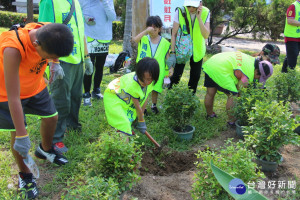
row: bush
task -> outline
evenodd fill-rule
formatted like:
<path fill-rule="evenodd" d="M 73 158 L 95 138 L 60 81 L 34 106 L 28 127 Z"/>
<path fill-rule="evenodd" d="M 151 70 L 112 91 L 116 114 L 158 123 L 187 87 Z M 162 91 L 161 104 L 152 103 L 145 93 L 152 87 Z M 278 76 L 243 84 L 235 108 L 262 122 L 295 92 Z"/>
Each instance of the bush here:
<path fill-rule="evenodd" d="M 185 83 L 181 82 L 178 84 L 173 86 L 172 90 L 168 90 L 168 92 L 165 97 L 163 104 L 164 110 L 164 115 L 168 122 L 170 126 L 171 127 L 176 131 L 180 132 L 184 131 L 185 126 L 189 124 L 189 123 L 200 103 L 197 96 L 192 93 L 192 90 L 188 89 L 187 85 Z"/>
<path fill-rule="evenodd" d="M 93 178 L 89 178 L 85 183 L 80 182 L 76 184 L 75 188 L 68 189 L 68 194 L 64 197 L 60 197 L 63 199 L 84 199 L 91 200 L 95 199 L 108 200 L 114 200 L 119 198 L 119 195 L 118 184 L 114 182 L 114 180 L 110 178 L 106 181 L 104 178 L 94 177 Z"/>
<path fill-rule="evenodd" d="M 300 99 L 300 71 L 294 70 L 289 69 L 287 73 L 280 73 L 276 75 L 274 79 L 275 85 L 275 92 L 277 95 L 277 100 L 279 101 L 283 101 L 284 103 L 289 102 L 298 102 Z"/>
<path fill-rule="evenodd" d="M 242 179 L 244 183 L 254 182 L 260 178 L 264 178 L 264 174 L 260 172 L 258 168 L 256 163 L 252 162 L 252 159 L 255 158 L 255 154 L 245 148 L 244 142 L 241 142 L 234 144 L 231 139 L 226 141 L 225 146 L 218 148 L 215 150 L 208 149 L 204 151 L 200 151 L 196 154 L 198 159 L 199 158 L 203 160 L 196 163 L 197 168 L 197 172 L 194 177 L 195 182 L 192 184 L 193 188 L 191 192 L 193 199 L 232 199 L 228 193 L 224 190 L 215 177 L 210 166 L 211 159 L 216 166 L 225 171 L 231 175 L 237 178 Z"/>
<path fill-rule="evenodd" d="M 270 161 L 279 163 L 281 156 L 279 152 L 280 148 L 287 144 L 291 144 L 300 145 L 300 137 L 292 131 L 296 128 L 296 119 L 291 118 L 292 113 L 289 109 L 289 104 L 283 105 L 282 102 L 279 103 L 275 101 L 271 102 L 263 102 L 257 101 L 255 104 L 254 110 L 250 112 L 249 116 L 250 121 L 252 125 L 245 128 L 249 135 L 245 136 L 246 143 L 249 148 L 253 150 L 258 157 L 262 160 Z"/>
<path fill-rule="evenodd" d="M 124 30 L 124 23 L 118 21 L 114 21 L 113 24 L 113 39 L 116 40 L 123 40 Z"/>
<path fill-rule="evenodd" d="M 139 146 L 134 140 L 126 141 L 128 137 L 120 133 L 115 133 L 111 135 L 107 134 L 102 134 L 100 140 L 91 145 L 92 151 L 93 153 L 87 155 L 88 160 L 88 164 L 90 168 L 90 176 L 103 176 L 105 179 L 112 178 L 119 184 L 119 188 L 121 192 L 131 188 L 140 178 L 138 175 L 138 171 L 134 169 L 140 164 L 142 157 L 142 153 Z"/>
<path fill-rule="evenodd" d="M 11 26 L 15 24 L 26 23 L 27 19 L 27 14 L 23 13 L 10 12 L 6 11 L 0 11 L 0 21 L 1 27 L 6 27 L 10 28 Z M 34 15 L 34 21 L 37 22 L 38 20 L 38 15 Z"/>

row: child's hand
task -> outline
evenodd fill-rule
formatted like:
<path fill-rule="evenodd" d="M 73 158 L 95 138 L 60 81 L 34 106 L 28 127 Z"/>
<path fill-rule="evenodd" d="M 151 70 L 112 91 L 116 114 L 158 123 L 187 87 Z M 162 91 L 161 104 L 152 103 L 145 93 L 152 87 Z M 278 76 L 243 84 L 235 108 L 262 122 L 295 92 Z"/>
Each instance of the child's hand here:
<path fill-rule="evenodd" d="M 93 67 L 94 69 L 93 64 L 91 61 L 90 57 L 88 55 L 88 57 L 84 59 L 85 69 L 85 74 L 88 75 L 92 75 L 93 73 Z"/>
<path fill-rule="evenodd" d="M 154 31 L 154 28 L 152 27 L 147 27 L 146 31 L 147 31 L 148 34 L 153 31 Z"/>
<path fill-rule="evenodd" d="M 30 140 L 28 135 L 26 135 L 26 136 L 18 138 L 18 137 L 15 138 L 15 142 L 13 148 L 24 158 L 26 158 L 29 151 L 31 145 Z"/>
<path fill-rule="evenodd" d="M 137 128 L 142 134 L 146 134 L 145 133 L 147 129 L 145 121 L 140 122 L 139 120 L 137 127 Z"/>
<path fill-rule="evenodd" d="M 50 68 L 50 77 L 49 84 L 50 84 L 56 80 L 57 79 L 63 79 L 63 78 L 65 75 L 63 70 L 62 67 L 61 67 L 59 62 L 49 62 Z"/>

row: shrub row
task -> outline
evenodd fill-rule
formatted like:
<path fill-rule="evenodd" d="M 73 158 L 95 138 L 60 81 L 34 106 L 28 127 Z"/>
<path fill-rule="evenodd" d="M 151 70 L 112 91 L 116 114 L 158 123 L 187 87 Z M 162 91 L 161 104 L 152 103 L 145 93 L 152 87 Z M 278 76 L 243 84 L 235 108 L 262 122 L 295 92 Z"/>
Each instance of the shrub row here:
<path fill-rule="evenodd" d="M 20 13 L 4 11 L 0 11 L 0 26 L 2 27 L 6 27 L 10 28 L 12 25 L 22 23 L 26 23 L 27 19 L 27 15 L 24 13 Z M 113 23 L 113 39 L 118 40 L 124 39 L 123 38 L 124 28 L 124 24 L 121 22 L 116 21 L 114 22 Z M 37 22 L 38 20 L 38 15 L 34 15 L 34 21 Z"/>

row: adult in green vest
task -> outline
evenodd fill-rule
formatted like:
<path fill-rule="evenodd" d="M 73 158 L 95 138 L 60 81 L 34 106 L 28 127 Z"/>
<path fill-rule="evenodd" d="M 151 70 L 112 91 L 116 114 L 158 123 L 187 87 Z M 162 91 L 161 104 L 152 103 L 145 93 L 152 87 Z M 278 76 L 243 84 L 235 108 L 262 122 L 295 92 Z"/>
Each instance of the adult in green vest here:
<path fill-rule="evenodd" d="M 138 62 L 136 67 L 136 71 L 125 75 L 116 79 L 109 83 L 107 88 L 104 93 L 104 99 L 103 97 L 105 112 L 106 116 L 109 124 L 120 132 L 130 136 L 134 135 L 134 134 L 131 128 L 131 123 L 138 118 L 137 128 L 141 133 L 145 133 L 147 127 L 144 118 L 144 113 L 145 107 L 147 103 L 147 99 L 149 94 L 153 89 L 153 85 L 157 82 L 159 75 L 159 65 L 157 61 L 153 58 L 145 57 Z"/>
<path fill-rule="evenodd" d="M 246 54 L 236 51 L 238 52 L 226 52 L 217 54 L 213 56 L 203 64 L 203 70 L 205 73 L 205 78 L 204 85 L 207 89 L 205 100 L 205 106 L 207 114 L 207 119 L 212 118 L 217 116 L 213 111 L 214 98 L 217 91 L 218 90 L 225 93 L 228 97 L 226 106 L 226 110 L 229 111 L 233 104 L 233 96 L 238 95 L 240 87 L 246 87 L 256 79 L 264 85 L 266 81 L 273 73 L 273 66 L 269 61 L 265 60 L 261 61 L 261 60 Z M 232 116 L 228 115 L 229 119 L 228 125 L 232 127 L 234 126 L 234 120 Z"/>
<path fill-rule="evenodd" d="M 54 148 L 57 152 L 64 153 L 68 150 L 63 141 L 64 134 L 68 125 L 68 130 L 71 129 L 81 131 L 81 125 L 79 122 L 79 113 L 82 97 L 83 69 L 85 64 L 85 74 L 92 74 L 93 70 L 93 66 L 88 53 L 84 35 L 84 23 L 81 8 L 78 0 L 41 0 L 39 7 L 39 21 L 58 23 L 64 23 L 69 27 L 73 34 L 74 42 L 73 52 L 67 57 L 59 58 L 59 61 L 50 63 L 50 86 L 51 96 L 54 101 L 59 116 L 53 140 Z M 70 12 L 73 3 L 74 3 L 75 8 L 67 23 L 65 20 Z"/>
<path fill-rule="evenodd" d="M 287 68 L 293 69 L 296 67 L 298 55 L 300 50 L 300 0 L 298 0 L 291 4 L 287 10 L 286 17 L 285 27 L 284 31 L 286 50 L 286 57 L 282 67 L 282 72 L 287 72 Z"/>
<path fill-rule="evenodd" d="M 187 33 L 187 29 L 188 27 L 192 39 L 193 47 L 193 54 L 190 60 L 190 77 L 188 85 L 190 89 L 192 89 L 194 94 L 197 88 L 198 82 L 200 78 L 202 64 L 204 55 L 206 51 L 205 40 L 209 37 L 210 31 L 210 12 L 208 8 L 202 6 L 202 0 L 184 0 L 184 7 L 188 23 L 187 25 L 185 19 L 182 14 L 181 9 L 176 9 L 173 25 L 171 41 L 171 46 L 170 59 L 172 60 L 172 64 L 176 64 L 174 70 L 173 76 L 171 78 L 171 86 L 178 83 L 182 75 L 184 70 L 185 64 L 180 64 L 176 63 L 175 48 L 176 37 L 179 29 L 184 33 Z"/>
<path fill-rule="evenodd" d="M 85 36 L 87 37 L 87 41 L 88 51 L 95 68 L 94 76 L 85 74 L 83 84 L 84 84 L 83 105 L 86 106 L 92 106 L 91 97 L 94 99 L 102 99 L 103 95 L 101 94 L 100 85 L 102 81 L 104 64 L 109 51 L 109 44 L 112 39 L 112 22 L 116 19 L 116 15 L 113 0 L 79 0 L 82 10 L 84 16 Z M 93 77 L 93 91 L 90 93 L 91 86 L 92 82 Z"/>
<path fill-rule="evenodd" d="M 159 16 L 149 16 L 146 22 L 146 29 L 132 39 L 138 44 L 138 50 L 136 62 L 138 63 L 143 57 L 148 57 L 156 59 L 159 64 L 160 69 L 159 77 L 157 82 L 154 86 L 152 94 L 152 103 L 151 110 L 156 114 L 159 112 L 157 106 L 158 94 L 162 92 L 163 89 L 164 79 L 169 76 L 169 69 L 166 61 L 169 56 L 170 43 L 160 35 L 163 24 Z"/>

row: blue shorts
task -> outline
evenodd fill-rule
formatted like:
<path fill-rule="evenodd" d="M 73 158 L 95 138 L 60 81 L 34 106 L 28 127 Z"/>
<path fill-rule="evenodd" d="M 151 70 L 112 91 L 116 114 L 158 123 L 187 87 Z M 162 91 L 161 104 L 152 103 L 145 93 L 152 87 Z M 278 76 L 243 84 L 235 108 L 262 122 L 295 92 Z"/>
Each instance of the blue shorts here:
<path fill-rule="evenodd" d="M 26 99 L 22 99 L 21 102 L 23 110 L 24 116 L 24 122 L 25 126 L 27 126 L 26 119 L 25 115 L 36 115 L 42 118 L 49 118 L 54 116 L 57 115 L 57 110 L 56 112 L 55 106 L 48 92 L 47 88 L 46 88 L 34 96 L 31 97 Z M 15 131 L 15 128 L 11 116 L 7 100 L 6 102 L 0 102 L 0 131 Z"/>

